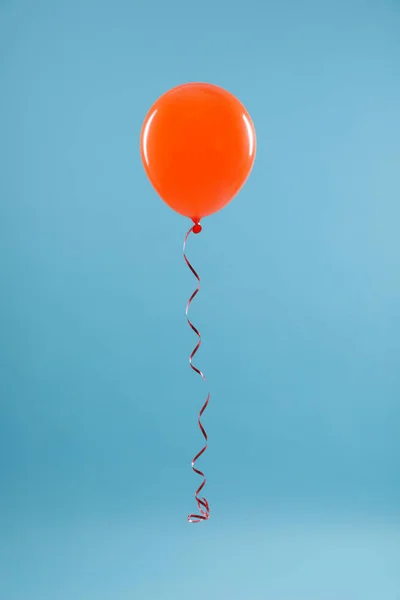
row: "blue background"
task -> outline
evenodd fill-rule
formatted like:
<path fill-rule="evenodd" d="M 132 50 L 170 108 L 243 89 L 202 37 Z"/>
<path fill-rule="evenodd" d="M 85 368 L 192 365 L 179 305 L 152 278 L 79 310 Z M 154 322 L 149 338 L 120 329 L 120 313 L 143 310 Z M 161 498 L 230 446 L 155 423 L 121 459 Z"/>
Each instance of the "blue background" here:
<path fill-rule="evenodd" d="M 115 0 L 0 0 L 0 395 L 0 596 L 2 600 L 137 600 L 221 598 L 267 600 L 398 600 L 400 596 L 400 377 L 400 198 L 400 3 L 391 0 L 173 1 Z M 201 464 L 209 478 L 206 491 L 213 518 L 203 526 L 188 526 L 185 516 L 196 508 L 192 495 L 198 482 L 189 462 L 202 443 L 195 416 L 208 391 L 186 363 L 196 339 L 185 323 L 184 306 L 195 282 L 182 260 L 181 244 L 189 223 L 166 208 L 148 184 L 139 158 L 138 137 L 144 116 L 155 99 L 172 86 L 197 79 L 225 86 L 243 101 L 253 118 L 258 136 L 258 153 L 253 173 L 239 196 L 222 212 L 204 221 L 204 233 L 190 240 L 189 255 L 202 277 L 202 288 L 191 313 L 205 340 L 197 362 L 207 376 L 213 399 L 204 420 L 211 444 Z"/>

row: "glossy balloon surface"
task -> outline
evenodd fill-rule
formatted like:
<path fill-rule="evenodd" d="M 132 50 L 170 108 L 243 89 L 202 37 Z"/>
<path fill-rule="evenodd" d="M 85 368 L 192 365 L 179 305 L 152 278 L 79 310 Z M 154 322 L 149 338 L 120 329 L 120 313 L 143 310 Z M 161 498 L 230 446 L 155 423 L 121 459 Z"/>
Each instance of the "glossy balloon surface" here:
<path fill-rule="evenodd" d="M 244 106 L 234 95 L 219 87 L 204 83 L 190 83 L 172 89 L 158 99 L 148 113 L 143 124 L 140 143 L 142 160 L 149 179 L 160 196 L 173 210 L 196 221 L 220 210 L 235 196 L 245 182 L 252 168 L 256 150 L 256 136 L 252 121 Z"/>

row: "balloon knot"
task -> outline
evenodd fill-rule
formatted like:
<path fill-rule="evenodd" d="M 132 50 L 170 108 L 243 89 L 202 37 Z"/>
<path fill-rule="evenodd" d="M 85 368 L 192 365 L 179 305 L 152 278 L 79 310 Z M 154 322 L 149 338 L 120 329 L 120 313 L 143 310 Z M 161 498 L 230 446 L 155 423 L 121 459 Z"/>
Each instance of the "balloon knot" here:
<path fill-rule="evenodd" d="M 198 234 L 202 231 L 202 227 L 199 223 L 195 223 L 192 229 L 192 230 L 194 234 Z"/>

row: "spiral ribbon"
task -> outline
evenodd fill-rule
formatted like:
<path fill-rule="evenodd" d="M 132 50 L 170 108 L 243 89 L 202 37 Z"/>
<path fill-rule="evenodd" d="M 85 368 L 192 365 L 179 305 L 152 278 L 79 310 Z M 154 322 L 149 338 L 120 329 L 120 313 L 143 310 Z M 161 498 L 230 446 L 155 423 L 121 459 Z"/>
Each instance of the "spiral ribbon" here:
<path fill-rule="evenodd" d="M 195 465 L 197 461 L 203 454 L 206 450 L 208 446 L 208 436 L 202 424 L 201 419 L 204 412 L 208 405 L 210 398 L 210 393 L 208 393 L 206 400 L 201 409 L 198 416 L 198 425 L 206 442 L 203 448 L 196 454 L 191 463 L 193 471 L 203 479 L 195 494 L 195 498 L 198 506 L 199 514 L 191 513 L 188 517 L 189 523 L 198 523 L 208 520 L 210 516 L 210 510 L 208 502 L 205 497 L 199 497 L 206 483 L 206 478 L 203 472 L 198 469 Z M 199 375 L 206 382 L 204 374 L 193 363 L 193 359 L 201 345 L 201 335 L 199 331 L 190 320 L 188 315 L 190 306 L 193 300 L 200 291 L 200 277 L 189 261 L 186 255 L 186 246 L 189 235 L 192 233 L 199 234 L 202 228 L 198 222 L 190 228 L 185 237 L 183 247 L 183 254 L 185 262 L 198 282 L 198 286 L 191 295 L 186 306 L 186 315 L 189 326 L 198 337 L 198 341 L 189 358 L 189 363 L 192 370 Z"/>

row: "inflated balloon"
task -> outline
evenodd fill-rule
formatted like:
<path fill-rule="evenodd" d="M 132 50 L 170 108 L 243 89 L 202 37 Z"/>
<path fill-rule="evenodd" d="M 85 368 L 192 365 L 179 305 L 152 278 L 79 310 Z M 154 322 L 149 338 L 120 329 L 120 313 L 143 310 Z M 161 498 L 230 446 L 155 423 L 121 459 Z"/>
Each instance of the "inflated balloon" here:
<path fill-rule="evenodd" d="M 200 290 L 200 277 L 186 256 L 186 244 L 190 233 L 198 234 L 202 230 L 201 219 L 218 211 L 231 201 L 244 184 L 253 166 L 256 150 L 256 137 L 254 127 L 248 112 L 237 98 L 222 88 L 204 83 L 190 83 L 172 89 L 158 99 L 147 114 L 141 131 L 140 146 L 142 159 L 147 175 L 155 189 L 168 206 L 182 215 L 191 218 L 194 222 L 184 238 L 184 260 L 199 283 L 187 302 L 186 315 L 189 325 L 198 338 L 196 345 L 189 357 L 190 368 L 205 381 L 204 373 L 193 364 L 193 359 L 201 345 L 200 333 L 188 317 L 189 306 Z M 206 443 L 192 460 L 192 468 L 203 480 L 194 494 L 199 512 L 188 514 L 189 523 L 207 521 L 211 515 L 208 500 L 200 495 L 206 483 L 205 474 L 194 465 L 207 449 L 208 438 L 201 419 L 210 399 L 209 393 L 198 415 L 198 424 Z"/>
<path fill-rule="evenodd" d="M 231 201 L 244 184 L 252 168 L 256 151 L 256 135 L 250 116 L 240 101 L 228 91 L 214 85 L 203 83 L 189 83 L 172 89 L 158 99 L 147 114 L 142 128 L 140 144 L 143 164 L 151 183 L 160 196 L 172 209 L 197 223 L 202 218 L 218 211 Z"/>

